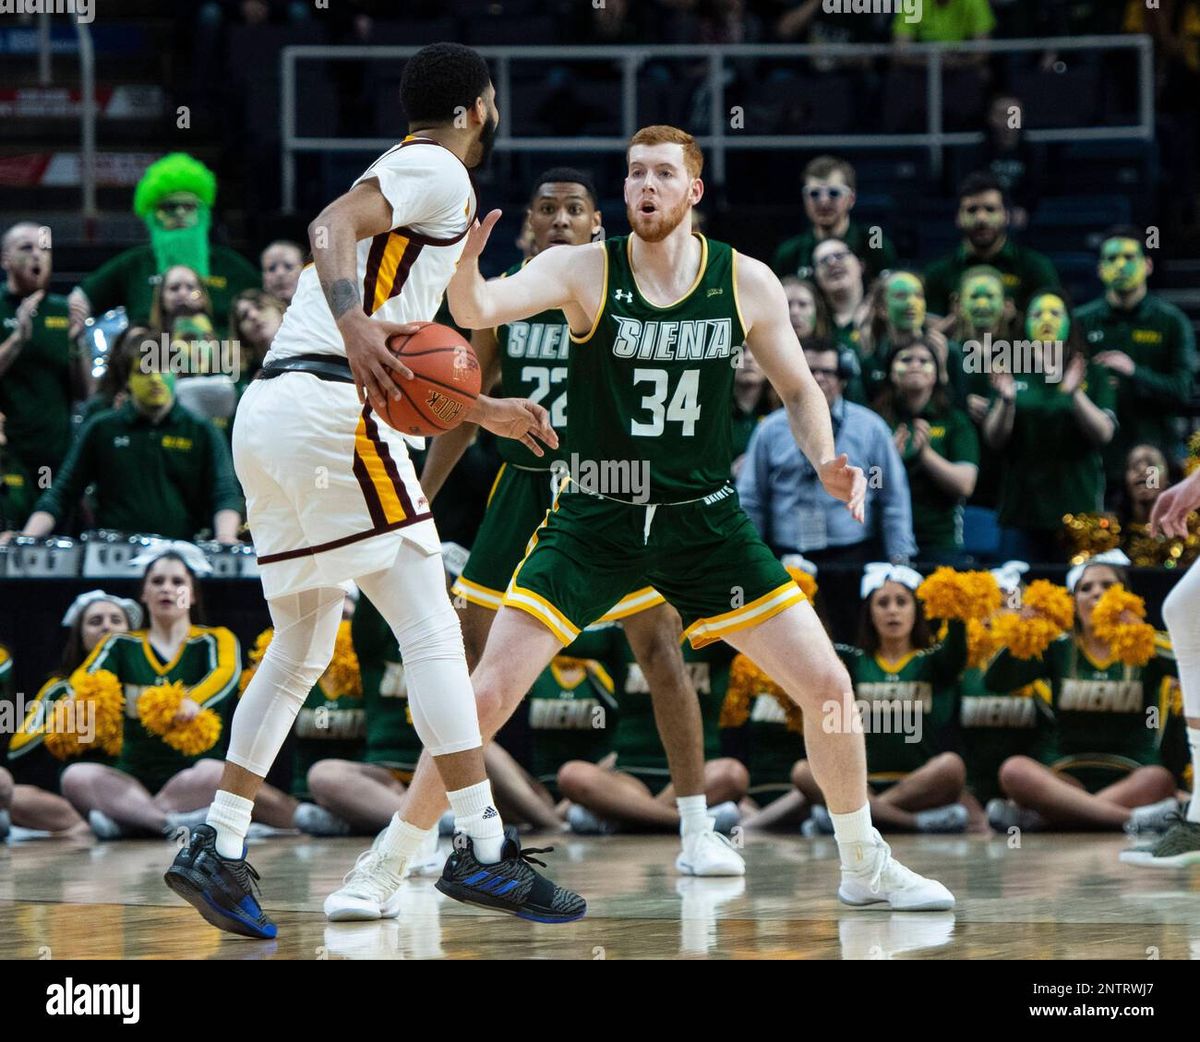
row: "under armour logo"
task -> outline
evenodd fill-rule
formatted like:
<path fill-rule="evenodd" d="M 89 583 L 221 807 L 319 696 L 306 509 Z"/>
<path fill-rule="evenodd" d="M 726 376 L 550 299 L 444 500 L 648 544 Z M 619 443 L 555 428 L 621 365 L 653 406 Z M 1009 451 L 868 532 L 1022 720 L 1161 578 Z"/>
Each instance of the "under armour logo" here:
<path fill-rule="evenodd" d="M 616 302 L 623 302 L 632 303 L 633 296 L 631 291 L 617 289 L 614 294 Z"/>

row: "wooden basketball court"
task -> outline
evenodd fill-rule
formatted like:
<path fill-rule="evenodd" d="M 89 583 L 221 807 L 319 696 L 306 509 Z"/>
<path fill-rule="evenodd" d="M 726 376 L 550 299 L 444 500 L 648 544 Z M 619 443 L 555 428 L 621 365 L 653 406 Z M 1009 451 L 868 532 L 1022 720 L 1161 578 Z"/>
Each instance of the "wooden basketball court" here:
<path fill-rule="evenodd" d="M 321 840 L 282 834 L 251 843 L 250 860 L 264 877 L 263 903 L 280 927 L 274 942 L 245 940 L 215 930 L 169 892 L 160 879 L 176 848 L 171 842 L 135 841 L 101 844 L 88 839 L 29 839 L 0 845 L 0 959 L 358 959 L 469 958 L 630 959 L 634 958 L 965 959 L 1200 959 L 1200 868 L 1156 872 L 1124 865 L 1116 858 L 1126 841 L 1120 836 L 1026 835 L 1019 850 L 1000 837 L 893 837 L 893 849 L 908 866 L 941 879 L 957 894 L 958 908 L 950 913 L 899 913 L 845 908 L 836 901 L 836 851 L 832 840 L 750 834 L 744 846 L 749 871 L 744 879 L 681 878 L 672 865 L 679 846 L 673 837 L 523 836 L 524 846 L 555 845 L 548 861 L 555 879 L 582 892 L 590 902 L 587 919 L 565 926 L 538 925 L 476 912 L 440 896 L 429 878 L 408 881 L 403 912 L 397 920 L 360 924 L 329 924 L 321 912 L 322 901 L 368 842 L 362 839 Z"/>

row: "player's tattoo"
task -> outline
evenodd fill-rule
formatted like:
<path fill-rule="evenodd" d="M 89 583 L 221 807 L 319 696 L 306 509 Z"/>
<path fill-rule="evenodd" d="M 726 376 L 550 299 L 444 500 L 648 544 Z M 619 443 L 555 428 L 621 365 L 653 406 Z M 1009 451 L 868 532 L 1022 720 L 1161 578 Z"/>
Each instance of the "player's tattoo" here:
<path fill-rule="evenodd" d="M 353 307 L 361 306 L 361 300 L 356 282 L 349 279 L 339 279 L 324 287 L 325 295 L 335 321 Z"/>

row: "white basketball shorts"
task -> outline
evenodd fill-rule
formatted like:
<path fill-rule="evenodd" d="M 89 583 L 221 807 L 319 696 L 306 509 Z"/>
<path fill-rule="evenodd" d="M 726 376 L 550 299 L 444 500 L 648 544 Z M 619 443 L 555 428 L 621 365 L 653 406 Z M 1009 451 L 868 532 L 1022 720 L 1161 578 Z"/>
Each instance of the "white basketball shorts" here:
<path fill-rule="evenodd" d="M 235 470 L 246 497 L 248 521 L 257 554 L 264 591 L 267 599 L 311 588 L 332 586 L 392 567 L 402 542 L 408 542 L 429 555 L 440 553 L 440 539 L 402 436 L 377 418 L 371 407 L 360 404 L 353 384 L 321 380 L 308 373 L 290 372 L 271 379 L 252 381 L 237 407 L 232 440 Z"/>

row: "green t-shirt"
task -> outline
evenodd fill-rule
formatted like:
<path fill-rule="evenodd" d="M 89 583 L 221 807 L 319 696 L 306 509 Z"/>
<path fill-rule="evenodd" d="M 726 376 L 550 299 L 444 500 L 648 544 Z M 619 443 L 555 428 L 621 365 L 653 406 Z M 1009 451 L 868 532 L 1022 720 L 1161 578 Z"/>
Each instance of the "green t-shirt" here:
<path fill-rule="evenodd" d="M 110 635 L 96 647 L 70 679 L 73 683 L 81 674 L 105 670 L 113 673 L 124 686 L 125 718 L 122 749 L 116 767 L 140 780 L 153 794 L 175 775 L 203 758 L 223 758 L 236 697 L 242 666 L 240 645 L 232 632 L 223 627 L 192 626 L 174 659 L 165 663 L 151 644 L 147 629 Z M 137 702 L 146 689 L 178 681 L 185 685 L 188 696 L 205 708 L 213 709 L 222 719 L 221 733 L 214 747 L 190 757 L 168 746 L 161 737 L 146 730 L 138 716 Z"/>
<path fill-rule="evenodd" d="M 154 293 L 161 279 L 152 246 L 148 244 L 128 249 L 118 254 L 82 280 L 80 287 L 90 300 L 92 314 L 97 316 L 105 311 L 122 305 L 126 307 L 131 323 L 145 325 L 150 321 Z M 210 274 L 203 279 L 212 302 L 214 331 L 219 338 L 229 336 L 228 319 L 233 300 L 242 290 L 261 288 L 261 273 L 247 260 L 229 247 L 215 243 L 210 245 Z"/>
<path fill-rule="evenodd" d="M 990 34 L 997 23 L 987 0 L 948 0 L 944 3 L 934 0 L 924 0 L 919 17 L 905 14 L 903 8 L 897 10 L 893 23 L 893 36 L 899 39 L 909 39 L 918 42 L 961 42 Z"/>
<path fill-rule="evenodd" d="M 1178 676 L 1173 650 L 1165 634 L 1158 637 L 1155 656 L 1143 667 L 1125 665 L 1118 661 L 1096 662 L 1071 634 L 1063 634 L 1037 659 L 1019 660 L 1006 650 L 1000 651 L 983 676 L 988 691 L 1005 692 L 1017 689 L 1040 679 L 1049 682 L 1057 730 L 1048 762 L 1080 768 L 1110 767 L 1118 771 L 1161 763 L 1160 749 L 1171 713 L 1172 679 Z"/>
<path fill-rule="evenodd" d="M 48 293 L 41 301 L 33 318 L 31 340 L 24 345 L 0 380 L 0 412 L 5 415 L 5 429 L 9 449 L 21 462 L 28 473 L 36 480 L 42 467 L 49 467 L 53 479 L 71 443 L 71 348 L 68 336 L 68 311 L 66 297 Z M 16 312 L 22 298 L 5 290 L 0 295 L 0 341 L 6 339 L 17 327 Z"/>
<path fill-rule="evenodd" d="M 881 233 L 875 240 L 879 245 L 872 245 L 871 227 L 858 223 L 851 219 L 844 235 L 839 238 L 855 256 L 862 261 L 864 268 L 864 277 L 867 282 L 878 276 L 882 271 L 894 269 L 897 265 L 897 254 L 891 241 Z M 772 269 L 779 277 L 794 276 L 811 280 L 814 274 L 812 254 L 819 241 L 811 227 L 805 231 L 784 241 L 777 249 L 772 260 Z"/>
<path fill-rule="evenodd" d="M 571 346 L 570 328 L 562 311 L 553 309 L 496 328 L 497 348 L 499 353 L 502 391 L 504 396 L 526 398 L 546 408 L 560 441 L 559 450 L 545 449 L 545 456 L 538 457 L 516 439 L 500 438 L 497 444 L 502 460 L 526 469 L 549 470 L 554 461 L 565 458 L 568 358 Z M 526 261 L 505 271 L 503 278 L 518 273 Z"/>
<path fill-rule="evenodd" d="M 1002 274 L 1006 296 L 1014 300 L 1019 309 L 1024 310 L 1033 294 L 1044 289 L 1059 289 L 1060 283 L 1059 276 L 1048 258 L 1036 251 L 1019 245 L 1009 237 L 999 251 L 990 258 L 981 258 L 969 253 L 967 246 L 961 244 L 948 256 L 936 261 L 927 268 L 924 276 L 927 307 L 931 313 L 944 315 L 948 313 L 951 294 L 958 292 L 963 273 L 969 268 L 983 264 L 994 267 Z"/>
<path fill-rule="evenodd" d="M 1108 350 L 1124 351 L 1136 364 L 1131 376 L 1115 373 L 1117 430 L 1103 451 L 1106 472 L 1111 480 L 1122 481 L 1127 453 L 1136 445 L 1146 443 L 1159 447 L 1169 460 L 1182 458 L 1180 423 L 1193 394 L 1193 375 L 1197 366 L 1193 325 L 1179 308 L 1149 293 L 1131 311 L 1114 309 L 1104 296 L 1080 307 L 1074 317 L 1086 339 L 1091 357 Z"/>
<path fill-rule="evenodd" d="M 129 401 L 120 408 L 98 414 L 82 428 L 54 483 L 42 495 L 34 508 L 60 519 L 69 514 L 87 486 L 95 482 L 97 526 L 129 533 L 151 533 L 173 539 L 193 539 L 199 531 L 211 528 L 216 511 L 244 509 L 226 441 L 211 423 L 176 403 L 159 423 L 152 423 Z"/>
<path fill-rule="evenodd" d="M 913 528 L 919 555 L 931 550 L 961 549 L 963 542 L 963 500 L 948 493 L 937 485 L 927 469 L 919 460 L 910 440 L 909 447 L 902 456 L 908 478 L 912 508 Z M 965 412 L 952 406 L 940 413 L 930 401 L 917 417 L 901 415 L 892 426 L 893 432 L 900 423 L 906 424 L 911 432 L 914 419 L 927 420 L 930 427 L 929 448 L 951 463 L 979 463 L 979 440 L 974 425 Z"/>
<path fill-rule="evenodd" d="M 644 299 L 632 271 L 629 236 L 606 239 L 606 295 L 590 336 L 575 341 L 569 358 L 568 394 L 571 405 L 569 452 L 581 459 L 623 473 L 626 466 L 648 471 L 648 482 L 639 481 L 640 490 L 597 489 L 610 497 L 629 501 L 640 495 L 653 503 L 682 502 L 702 497 L 728 484 L 733 456 L 730 404 L 733 398 L 734 359 L 745 338 L 735 291 L 736 252 L 726 244 L 699 236 L 701 266 L 692 288 L 679 300 L 661 308 Z"/>
<path fill-rule="evenodd" d="M 869 775 L 875 780 L 888 781 L 916 770 L 940 750 L 958 714 L 958 681 L 967 661 L 966 626 L 959 620 L 950 621 L 945 641 L 913 652 L 897 663 L 886 663 L 879 654 L 869 655 L 860 648 L 839 644 L 834 647 L 849 671 L 862 714 Z"/>
<path fill-rule="evenodd" d="M 1049 384 L 1040 373 L 1016 377 L 1016 410 L 1011 437 L 1001 451 L 1002 462 L 998 519 L 1001 526 L 1029 530 L 1054 531 L 1061 530 L 1063 514 L 1101 511 L 1105 482 L 1100 449 L 1087 440 L 1074 415 L 1071 395 L 1062 393 L 1060 384 Z M 1090 361 L 1082 387 L 1085 394 L 1096 406 L 1111 413 L 1115 406 L 1115 390 L 1110 372 Z"/>

